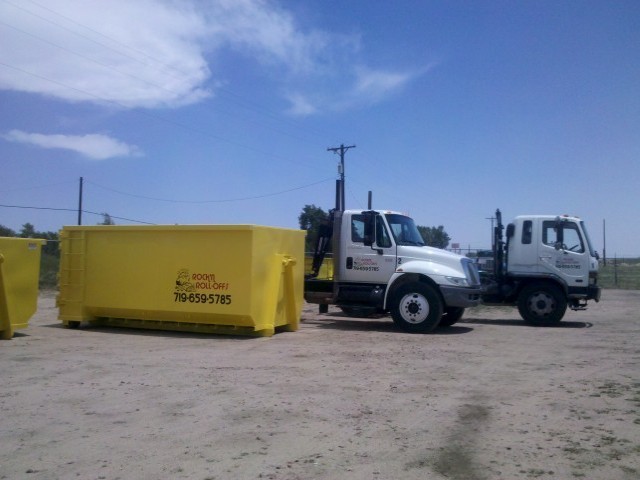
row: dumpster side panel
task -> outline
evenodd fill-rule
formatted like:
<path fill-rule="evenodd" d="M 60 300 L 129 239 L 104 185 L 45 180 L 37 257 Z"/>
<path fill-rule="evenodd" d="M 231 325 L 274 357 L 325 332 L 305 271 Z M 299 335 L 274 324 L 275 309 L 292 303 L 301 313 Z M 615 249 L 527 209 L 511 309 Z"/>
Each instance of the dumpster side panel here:
<path fill-rule="evenodd" d="M 80 279 L 63 292 L 62 281 L 59 303 L 62 322 L 110 319 L 110 324 L 133 325 L 131 320 L 147 321 L 147 325 L 135 325 L 149 328 L 182 329 L 188 324 L 196 331 L 211 331 L 203 326 L 219 325 L 234 333 L 259 332 L 268 335 L 273 333 L 274 327 L 287 322 L 287 316 L 277 311 L 268 314 L 264 313 L 265 291 L 281 296 L 281 289 L 272 285 L 282 281 L 282 274 L 275 275 L 276 256 L 298 249 L 297 231 L 251 226 L 208 226 L 93 227 L 65 227 L 67 237 L 83 232 L 82 248 L 66 243 L 70 251 L 77 250 L 65 264 L 77 263 L 75 272 L 82 272 Z M 74 277 L 71 270 L 66 277 Z M 61 263 L 61 281 L 64 276 Z"/>
<path fill-rule="evenodd" d="M 29 319 L 35 312 L 37 308 L 38 287 L 40 266 L 41 248 L 47 241 L 39 239 L 0 238 L 0 304 L 0 330 L 3 338 L 11 339 L 15 330 L 27 328 Z"/>
<path fill-rule="evenodd" d="M 147 229 L 138 231 L 112 229 L 86 232 L 86 269 L 84 279 L 84 291 L 83 312 L 85 319 L 107 316 L 120 316 L 126 318 L 183 320 L 197 323 L 214 314 L 220 317 L 247 317 L 243 305 L 251 305 L 251 290 L 242 286 L 250 280 L 250 255 L 240 253 L 250 251 L 251 236 L 249 230 L 224 231 L 170 230 Z M 249 319 L 238 318 L 237 322 L 249 325 Z"/>
<path fill-rule="evenodd" d="M 59 292 L 56 301 L 60 314 L 60 318 L 66 321 L 79 321 L 91 318 L 84 310 L 85 261 L 86 239 L 84 229 L 64 229 L 59 233 L 60 262 L 58 280 Z"/>
<path fill-rule="evenodd" d="M 304 231 L 278 229 L 266 227 L 260 227 L 256 230 L 253 254 L 253 265 L 252 269 L 256 274 L 253 278 L 253 284 L 252 289 L 256 296 L 253 307 L 255 317 L 260 328 L 271 329 L 282 327 L 292 331 L 297 330 L 301 315 L 303 299 L 304 271 Z"/>
<path fill-rule="evenodd" d="M 145 319 L 144 311 L 156 311 L 169 312 L 178 317 L 191 318 L 199 312 L 237 315 L 242 313 L 242 303 L 251 304 L 250 291 L 241 291 L 239 287 L 245 280 L 246 272 L 250 271 L 250 256 L 236 254 L 250 249 L 250 231 L 232 231 L 226 232 L 208 231 L 120 232 L 116 231 L 88 236 L 87 248 L 90 253 L 90 266 L 87 270 L 85 306 L 90 313 L 101 316 L 104 309 L 112 308 L 115 299 L 119 308 L 135 311 Z"/>

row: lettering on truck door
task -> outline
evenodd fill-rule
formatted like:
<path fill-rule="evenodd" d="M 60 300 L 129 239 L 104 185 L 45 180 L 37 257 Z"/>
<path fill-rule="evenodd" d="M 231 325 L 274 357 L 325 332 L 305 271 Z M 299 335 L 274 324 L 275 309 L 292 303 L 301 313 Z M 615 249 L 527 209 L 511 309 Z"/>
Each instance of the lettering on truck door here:
<path fill-rule="evenodd" d="M 345 270 L 344 280 L 367 283 L 386 283 L 395 271 L 396 263 L 396 250 L 382 218 L 379 215 L 376 219 L 376 244 L 371 247 L 364 245 L 364 215 L 355 214 L 351 216 L 350 235 L 346 242 Z M 382 249 L 382 254 L 377 252 Z"/>
<path fill-rule="evenodd" d="M 564 278 L 569 286 L 586 286 L 584 278 L 588 277 L 589 267 L 589 257 L 586 252 L 585 242 L 577 224 L 573 222 L 567 222 L 563 224 L 563 242 L 559 242 L 555 221 L 551 220 L 543 220 L 542 242 L 540 246 L 540 258 L 542 266 L 549 272 Z"/>

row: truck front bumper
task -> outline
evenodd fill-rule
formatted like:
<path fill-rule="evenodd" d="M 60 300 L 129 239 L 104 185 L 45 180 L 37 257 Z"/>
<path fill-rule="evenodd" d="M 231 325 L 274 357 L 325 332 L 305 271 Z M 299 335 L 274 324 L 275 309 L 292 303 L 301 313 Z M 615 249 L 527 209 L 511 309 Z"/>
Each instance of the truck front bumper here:
<path fill-rule="evenodd" d="M 467 287 L 441 286 L 440 287 L 446 307 L 458 307 L 465 308 L 479 305 L 481 301 L 481 288 Z"/>
<path fill-rule="evenodd" d="M 591 285 L 587 287 L 568 287 L 568 293 L 570 298 L 574 298 L 586 300 L 594 300 L 599 303 L 601 296 L 601 288 L 596 285 Z"/>
<path fill-rule="evenodd" d="M 595 285 L 590 285 L 588 288 L 587 300 L 594 300 L 599 303 L 601 296 L 601 289 L 599 286 Z"/>

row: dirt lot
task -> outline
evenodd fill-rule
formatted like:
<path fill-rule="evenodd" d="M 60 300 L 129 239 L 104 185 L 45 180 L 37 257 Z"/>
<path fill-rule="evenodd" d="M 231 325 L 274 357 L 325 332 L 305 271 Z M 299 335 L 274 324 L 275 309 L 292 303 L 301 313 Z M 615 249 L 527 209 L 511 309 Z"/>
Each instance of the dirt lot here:
<path fill-rule="evenodd" d="M 59 326 L 53 293 L 44 293 L 29 328 L 0 344 L 0 478 L 5 479 L 258 479 L 574 479 L 639 479 L 640 472 L 640 291 L 606 290 L 602 301 L 585 312 L 569 312 L 559 328 L 526 327 L 511 308 L 469 310 L 460 324 L 431 335 L 412 335 L 396 331 L 389 320 L 351 320 L 334 311 L 318 316 L 314 306 L 305 307 L 304 324 L 297 333 L 280 333 L 271 338 L 247 338 L 100 328 L 69 330 Z"/>

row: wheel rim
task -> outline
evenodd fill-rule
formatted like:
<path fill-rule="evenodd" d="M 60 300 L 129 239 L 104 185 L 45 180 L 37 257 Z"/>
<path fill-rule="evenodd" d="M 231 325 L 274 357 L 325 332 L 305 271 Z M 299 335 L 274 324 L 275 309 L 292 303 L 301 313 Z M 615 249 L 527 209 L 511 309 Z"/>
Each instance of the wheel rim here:
<path fill-rule="evenodd" d="M 536 292 L 529 297 L 528 306 L 530 312 L 539 317 L 544 317 L 548 316 L 553 313 L 556 307 L 555 301 L 553 297 L 546 292 Z"/>
<path fill-rule="evenodd" d="M 399 309 L 403 319 L 407 322 L 413 324 L 418 324 L 423 322 L 427 319 L 430 310 L 428 301 L 423 295 L 416 293 L 412 293 L 404 296 L 400 302 Z"/>

